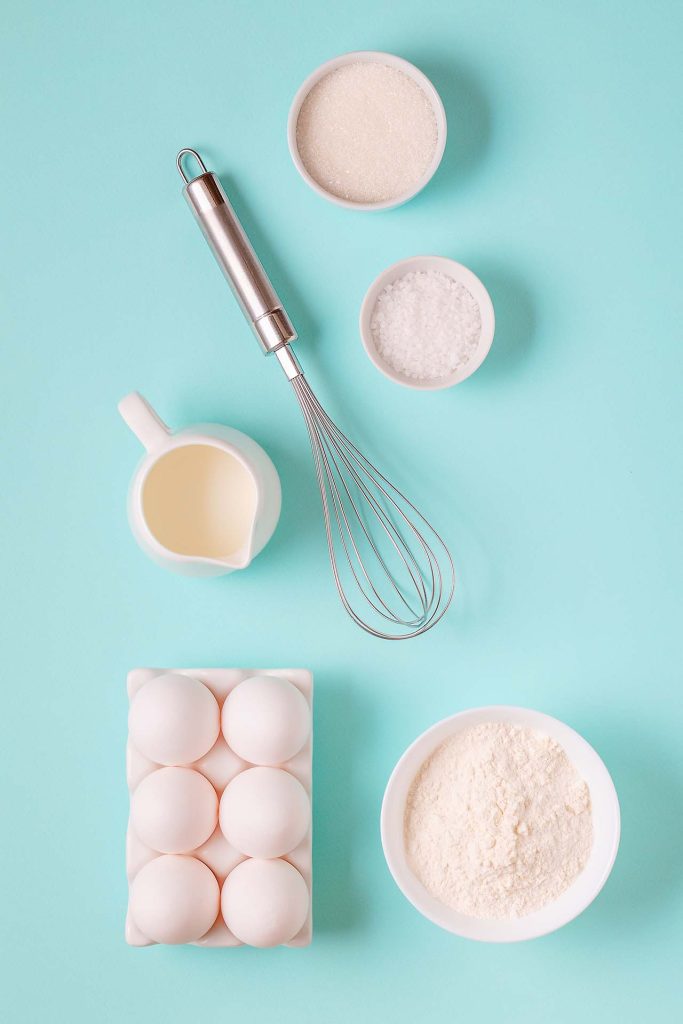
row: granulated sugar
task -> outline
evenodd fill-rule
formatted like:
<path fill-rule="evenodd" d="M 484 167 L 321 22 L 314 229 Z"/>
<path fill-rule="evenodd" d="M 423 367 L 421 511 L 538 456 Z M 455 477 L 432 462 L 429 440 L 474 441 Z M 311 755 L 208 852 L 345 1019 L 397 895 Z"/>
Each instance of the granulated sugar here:
<path fill-rule="evenodd" d="M 437 146 L 437 123 L 431 103 L 424 91 L 412 78 L 396 68 L 376 62 L 355 62 L 337 68 L 315 84 L 304 100 L 298 117 L 296 133 L 298 151 L 306 170 L 321 187 L 336 196 L 355 202 L 381 202 L 398 198 L 416 186 L 429 167 Z"/>
<path fill-rule="evenodd" d="M 481 317 L 478 303 L 463 285 L 439 271 L 429 270 L 408 273 L 385 287 L 379 295 L 371 317 L 371 328 L 377 352 L 391 369 L 411 379 L 433 381 L 447 377 L 466 365 L 478 345 L 481 332 Z"/>
<path fill-rule="evenodd" d="M 504 723 L 491 721 L 460 732 L 444 743 L 422 766 L 411 787 L 405 811 L 405 846 L 411 868 L 428 891 L 444 904 L 466 914 L 481 918 L 511 918 L 529 914 L 557 898 L 574 880 L 588 861 L 592 843 L 592 823 L 589 791 L 560 745 L 546 734 Z"/>

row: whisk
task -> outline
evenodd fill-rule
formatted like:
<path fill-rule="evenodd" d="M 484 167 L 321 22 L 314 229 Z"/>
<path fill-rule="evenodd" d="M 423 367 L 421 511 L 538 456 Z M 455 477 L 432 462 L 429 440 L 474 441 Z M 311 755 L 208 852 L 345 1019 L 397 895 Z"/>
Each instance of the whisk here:
<path fill-rule="evenodd" d="M 197 151 L 183 148 L 177 156 L 177 167 L 185 183 L 184 194 L 263 351 L 278 360 L 298 399 L 308 430 L 321 498 L 329 555 L 336 587 L 343 605 L 354 622 L 371 635 L 384 639 L 405 639 L 425 633 L 441 619 L 452 600 L 455 584 L 453 561 L 443 540 L 417 508 L 357 449 L 324 410 L 305 377 L 303 369 L 289 345 L 298 337 L 230 204 L 217 177 L 207 170 Z M 190 178 L 185 170 L 190 157 L 195 161 L 200 173 Z"/>

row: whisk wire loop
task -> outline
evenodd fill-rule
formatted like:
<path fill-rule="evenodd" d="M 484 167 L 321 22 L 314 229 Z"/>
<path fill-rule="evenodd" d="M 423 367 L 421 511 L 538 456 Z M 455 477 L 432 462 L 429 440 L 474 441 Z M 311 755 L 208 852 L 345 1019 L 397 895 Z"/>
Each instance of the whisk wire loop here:
<path fill-rule="evenodd" d="M 452 601 L 455 583 L 453 562 L 445 543 L 419 510 L 351 442 L 324 410 L 302 373 L 291 380 L 307 426 L 321 498 L 328 550 L 335 584 L 345 609 L 359 626 L 374 636 L 385 639 L 401 639 L 420 635 L 438 622 Z M 394 628 L 390 631 L 366 619 L 368 607 L 383 621 Z M 363 613 L 355 608 L 348 586 L 356 590 L 365 603 Z M 344 582 L 338 558 L 342 553 L 350 574 L 349 582 Z M 373 531 L 365 514 L 369 510 L 380 529 Z M 366 562 L 371 558 L 377 573 L 376 581 Z M 404 530 L 417 546 L 416 551 L 406 538 Z M 337 530 L 336 543 L 332 524 Z M 434 546 L 442 559 L 443 569 Z"/>
<path fill-rule="evenodd" d="M 342 494 L 332 486 L 332 494 L 337 522 L 340 530 L 340 536 L 350 568 L 357 585 L 368 601 L 377 612 L 389 621 L 399 621 L 403 625 L 410 625 L 417 621 L 417 614 L 402 593 L 392 576 L 352 496 L 347 482 L 339 472 L 338 466 L 333 458 L 332 462 L 347 496 L 353 512 L 387 582 L 413 618 L 409 619 L 398 618 L 381 596 L 368 573 L 353 534 L 353 530 L 346 513 Z M 373 593 L 383 608 L 379 609 L 367 593 L 355 570 L 346 540 L 345 533 L 348 538 L 361 571 Z M 399 554 L 416 587 L 421 588 L 421 580 L 412 573 L 389 528 L 387 533 L 395 549 Z M 332 469 L 327 478 L 333 483 Z M 366 491 L 367 502 L 373 501 Z M 423 598 L 422 602 L 423 612 L 425 607 Z"/>
<path fill-rule="evenodd" d="M 338 478 L 364 535 L 393 590 L 412 614 L 416 614 L 401 592 L 394 580 L 351 493 L 350 481 L 352 481 L 385 527 L 395 551 L 401 558 L 415 587 L 421 595 L 421 601 L 424 613 L 425 608 L 426 594 L 424 584 L 419 574 L 419 567 L 400 531 L 369 490 L 353 464 L 357 463 L 363 472 L 367 472 L 352 452 L 350 459 L 341 443 L 332 431 L 327 437 L 318 432 L 318 438 L 330 456 L 330 483 L 335 483 Z M 364 573 L 373 590 L 379 597 L 366 572 L 345 513 L 343 495 L 333 490 L 333 496 L 335 503 L 344 519 L 354 551 L 361 564 Z M 335 457 L 335 452 L 348 472 L 349 478 L 344 476 Z M 329 421 L 330 426 L 337 430 L 333 423 Z M 409 561 L 412 562 L 415 572 L 411 568 Z M 388 501 L 393 500 L 386 494 Z"/>

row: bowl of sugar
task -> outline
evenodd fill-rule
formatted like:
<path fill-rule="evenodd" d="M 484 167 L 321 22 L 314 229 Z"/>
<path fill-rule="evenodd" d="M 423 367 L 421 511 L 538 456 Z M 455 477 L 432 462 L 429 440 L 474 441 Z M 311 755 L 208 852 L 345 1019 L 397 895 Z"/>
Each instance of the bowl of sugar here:
<path fill-rule="evenodd" d="M 581 914 L 597 896 L 612 871 L 620 839 L 620 809 L 615 787 L 604 763 L 587 741 L 566 724 L 538 711 L 520 707 L 498 705 L 465 710 L 441 721 L 419 736 L 400 758 L 387 784 L 381 812 L 381 838 L 387 865 L 400 891 L 423 916 L 454 935 L 485 942 L 517 942 L 553 932 Z"/>
<path fill-rule="evenodd" d="M 454 260 L 437 256 L 417 256 L 397 262 L 381 273 L 367 291 L 361 307 L 359 323 L 361 339 L 371 361 L 389 379 L 404 386 L 420 390 L 438 390 L 448 388 L 462 382 L 479 368 L 490 350 L 495 330 L 495 317 L 492 302 L 484 285 L 471 270 Z"/>
<path fill-rule="evenodd" d="M 339 56 L 322 64 L 301 85 L 291 105 L 288 121 L 288 146 L 295 166 L 306 183 L 317 193 L 337 205 L 361 211 L 388 209 L 405 203 L 423 189 L 437 170 L 444 152 L 447 128 L 444 107 L 437 90 L 423 72 L 403 58 L 379 51 L 356 51 Z"/>

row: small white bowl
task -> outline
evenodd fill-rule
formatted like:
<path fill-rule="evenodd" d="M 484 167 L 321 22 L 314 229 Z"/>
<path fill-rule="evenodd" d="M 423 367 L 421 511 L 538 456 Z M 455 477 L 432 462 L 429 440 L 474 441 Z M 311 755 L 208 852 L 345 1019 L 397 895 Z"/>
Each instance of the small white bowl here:
<path fill-rule="evenodd" d="M 360 211 L 373 211 L 397 207 L 410 200 L 422 190 L 432 178 L 440 163 L 444 152 L 447 132 L 446 114 L 439 94 L 429 79 L 413 64 L 395 55 L 378 51 L 354 51 L 339 56 L 322 64 L 307 77 L 295 95 L 290 108 L 287 129 L 288 147 L 294 164 L 301 176 L 312 189 L 324 198 L 340 206 Z M 367 203 L 351 201 L 335 195 L 325 189 L 308 173 L 299 154 L 296 135 L 300 109 L 306 97 L 314 85 L 329 73 L 344 65 L 361 62 L 373 62 L 396 68 L 415 81 L 427 96 L 431 103 L 437 126 L 437 142 L 433 158 L 421 179 L 408 191 L 399 196 L 384 201 Z"/>
<path fill-rule="evenodd" d="M 440 390 L 454 386 L 471 376 L 482 364 L 491 347 L 495 330 L 495 317 L 492 301 L 484 285 L 475 274 L 463 265 L 449 258 L 437 256 L 417 256 L 400 261 L 390 266 L 377 277 L 368 290 L 361 306 L 359 322 L 361 339 L 367 354 L 376 367 L 389 379 L 404 386 L 419 390 Z M 481 331 L 478 344 L 466 365 L 448 376 L 431 380 L 419 380 L 397 372 L 381 357 L 376 347 L 371 326 L 372 315 L 379 295 L 385 287 L 411 272 L 421 272 L 435 270 L 465 286 L 478 303 L 481 317 Z"/>
<path fill-rule="evenodd" d="M 464 711 L 437 723 L 417 738 L 401 757 L 388 782 L 381 810 L 381 836 L 386 861 L 396 883 L 404 895 L 422 915 L 445 930 L 469 939 L 488 942 L 516 942 L 542 936 L 563 926 L 584 911 L 600 892 L 610 873 L 616 857 L 620 835 L 620 809 L 614 784 L 602 760 L 591 746 L 570 727 L 556 719 L 535 710 L 511 706 L 496 705 Z M 571 886 L 554 901 L 536 912 L 516 919 L 488 920 L 468 916 L 446 906 L 428 893 L 409 867 L 404 844 L 404 817 L 406 801 L 412 783 L 423 762 L 447 739 L 463 729 L 490 721 L 504 721 L 543 732 L 557 741 L 589 788 L 592 808 L 593 843 L 588 862 Z"/>

